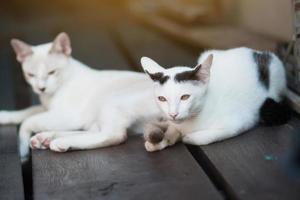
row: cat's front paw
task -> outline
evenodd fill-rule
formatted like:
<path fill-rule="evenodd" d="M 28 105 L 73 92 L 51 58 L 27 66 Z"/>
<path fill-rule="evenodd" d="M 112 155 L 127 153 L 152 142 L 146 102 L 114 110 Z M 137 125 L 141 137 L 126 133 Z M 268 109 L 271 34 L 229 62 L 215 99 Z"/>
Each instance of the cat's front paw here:
<path fill-rule="evenodd" d="M 162 140 L 162 141 L 156 144 L 154 144 L 148 141 L 145 142 L 145 147 L 148 152 L 160 151 L 161 150 L 167 147 L 168 145 L 167 141 L 166 140 Z"/>
<path fill-rule="evenodd" d="M 30 141 L 30 145 L 32 149 L 45 149 L 49 148 L 50 143 L 52 140 L 55 133 L 53 132 L 41 132 L 43 133 L 39 133 L 32 137 Z"/>
<path fill-rule="evenodd" d="M 50 148 L 52 151 L 59 152 L 65 152 L 69 150 L 70 149 L 70 145 L 62 138 L 57 138 L 59 139 L 56 139 L 50 142 Z"/>
<path fill-rule="evenodd" d="M 157 146 L 157 145 L 154 144 L 148 141 L 146 141 L 144 145 L 145 145 L 145 149 L 149 152 L 152 152 L 160 150 Z"/>
<path fill-rule="evenodd" d="M 13 123 L 11 117 L 11 115 L 9 111 L 0 111 L 0 124 L 5 125 L 5 124 L 9 124 Z"/>
<path fill-rule="evenodd" d="M 144 136 L 145 140 L 153 144 L 156 144 L 161 142 L 164 138 L 165 132 L 167 130 L 160 128 L 162 127 L 154 126 L 148 126 L 145 131 Z"/>

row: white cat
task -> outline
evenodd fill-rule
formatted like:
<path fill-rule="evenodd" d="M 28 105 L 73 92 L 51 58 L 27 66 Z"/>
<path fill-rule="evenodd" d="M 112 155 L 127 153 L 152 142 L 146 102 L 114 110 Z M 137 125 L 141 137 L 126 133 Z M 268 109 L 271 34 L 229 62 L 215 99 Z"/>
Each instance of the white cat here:
<path fill-rule="evenodd" d="M 77 61 L 71 57 L 71 47 L 70 40 L 67 34 L 61 32 L 52 43 L 35 46 L 31 46 L 19 40 L 13 39 L 11 43 L 17 55 L 17 59 L 22 65 L 25 79 L 39 96 L 42 105 L 32 107 L 19 111 L 0 111 L 0 124 L 6 124 L 11 123 L 15 124 L 22 123 L 19 131 L 20 153 L 22 159 L 25 160 L 29 152 L 29 142 L 32 148 L 45 149 L 49 147 L 52 151 L 62 152 L 72 149 L 88 149 L 120 144 L 126 140 L 127 136 L 127 128 L 134 127 L 134 131 L 138 131 L 138 126 L 134 126 L 135 124 L 139 125 L 153 117 L 155 118 L 160 116 L 160 112 L 155 103 L 151 89 L 152 83 L 145 74 L 132 72 L 120 71 L 100 71 L 94 70 Z M 30 137 L 32 133 L 39 133 L 32 137 L 30 143 Z"/>
<path fill-rule="evenodd" d="M 237 135 L 253 127 L 259 120 L 260 109 L 266 100 L 270 99 L 276 103 L 282 100 L 285 95 L 286 87 L 286 80 L 284 67 L 282 63 L 273 53 L 256 51 L 248 48 L 237 48 L 228 50 L 213 50 L 203 53 L 198 60 L 198 66 L 191 68 L 181 66 L 165 69 L 149 58 L 145 57 L 141 58 L 141 63 L 145 71 L 155 83 L 154 88 L 155 97 L 161 111 L 168 119 L 168 125 L 160 125 L 150 124 L 146 130 L 145 137 L 146 139 L 145 146 L 148 151 L 153 151 L 160 150 L 182 139 L 186 143 L 196 145 L 204 145 L 229 138 Z M 166 131 L 164 136 L 159 129 L 163 126 Z"/>

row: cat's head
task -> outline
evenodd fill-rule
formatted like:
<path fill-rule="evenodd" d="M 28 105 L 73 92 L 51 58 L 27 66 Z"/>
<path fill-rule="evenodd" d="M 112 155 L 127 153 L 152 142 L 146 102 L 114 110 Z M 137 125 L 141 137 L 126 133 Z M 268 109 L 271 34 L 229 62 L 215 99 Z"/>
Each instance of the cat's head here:
<path fill-rule="evenodd" d="M 63 72 L 68 65 L 69 59 L 71 55 L 71 45 L 69 37 L 66 33 L 60 33 L 54 40 L 53 42 L 36 46 L 32 46 L 20 40 L 16 39 L 11 39 L 11 44 L 16 54 L 17 61 L 21 64 L 25 79 L 31 86 L 34 91 L 39 95 L 44 94 L 50 95 L 55 93 L 61 84 L 63 77 Z"/>
<path fill-rule="evenodd" d="M 160 108 L 164 113 L 169 120 L 173 121 L 178 123 L 184 120 L 192 117 L 198 114 L 202 107 L 203 102 L 204 102 L 208 84 L 210 75 L 210 69 L 212 64 L 213 56 L 209 55 L 203 63 L 199 64 L 195 68 L 183 67 L 175 67 L 167 69 L 164 68 L 157 63 L 151 59 L 146 57 L 141 58 L 141 63 L 145 71 L 154 82 L 155 83 L 154 90 L 156 101 Z"/>

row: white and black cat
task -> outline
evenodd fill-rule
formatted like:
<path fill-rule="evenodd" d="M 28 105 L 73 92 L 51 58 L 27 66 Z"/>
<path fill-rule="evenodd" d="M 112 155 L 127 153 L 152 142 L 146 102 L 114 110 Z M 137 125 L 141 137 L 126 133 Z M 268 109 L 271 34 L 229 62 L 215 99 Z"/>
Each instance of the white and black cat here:
<path fill-rule="evenodd" d="M 146 75 L 142 73 L 129 72 L 123 71 L 100 71 L 94 70 L 79 62 L 71 57 L 71 47 L 70 40 L 67 34 L 61 33 L 56 38 L 53 43 L 44 44 L 36 46 L 31 46 L 19 40 L 13 39 L 11 42 L 17 56 L 17 60 L 21 63 L 25 79 L 39 96 L 42 105 L 32 107 L 19 111 L 0 111 L 0 124 L 6 124 L 11 123 L 15 124 L 22 123 L 19 131 L 20 145 L 20 155 L 24 161 L 28 155 L 30 139 L 32 133 L 39 133 L 31 138 L 31 147 L 34 148 L 44 149 L 49 148 L 54 151 L 63 152 L 72 149 L 87 149 L 110 146 L 119 144 L 126 140 L 127 136 L 127 128 L 131 127 L 137 132 L 139 127 L 134 124 L 140 125 L 153 117 L 158 117 L 161 115 L 157 107 L 153 98 L 153 94 L 151 90 L 152 83 Z"/>
<path fill-rule="evenodd" d="M 148 151 L 153 151 L 160 150 L 182 139 L 183 142 L 195 145 L 204 145 L 229 138 L 237 135 L 251 128 L 259 122 L 261 108 L 266 110 L 271 106 L 280 102 L 285 95 L 286 89 L 286 80 L 284 67 L 282 63 L 273 53 L 256 51 L 248 48 L 236 48 L 227 50 L 212 50 L 204 52 L 198 59 L 198 66 L 191 68 L 181 66 L 165 69 L 149 58 L 145 57 L 141 58 L 141 63 L 145 71 L 154 82 L 154 92 L 156 101 L 160 109 L 168 120 L 168 123 L 149 124 L 145 131 L 145 146 Z M 266 113 L 265 118 L 271 117 Z"/>

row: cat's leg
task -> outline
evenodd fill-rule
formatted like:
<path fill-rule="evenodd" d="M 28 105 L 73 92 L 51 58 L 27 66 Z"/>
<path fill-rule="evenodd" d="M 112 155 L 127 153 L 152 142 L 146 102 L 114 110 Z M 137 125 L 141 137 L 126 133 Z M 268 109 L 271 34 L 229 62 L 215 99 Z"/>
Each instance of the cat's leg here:
<path fill-rule="evenodd" d="M 118 145 L 126 140 L 127 136 L 126 134 L 106 134 L 103 132 L 96 132 L 82 131 L 80 132 L 75 132 L 72 134 L 68 134 L 68 136 L 60 137 L 51 141 L 50 144 L 50 149 L 53 151 L 60 152 L 64 152 L 70 150 L 83 150 L 99 148 L 111 146 Z"/>
<path fill-rule="evenodd" d="M 77 120 L 76 116 L 71 114 L 67 116 L 63 115 L 60 113 L 55 112 L 51 111 L 53 112 L 46 112 L 35 115 L 27 119 L 21 124 L 19 132 L 19 149 L 22 160 L 26 160 L 29 153 L 29 147 L 30 137 L 32 133 L 38 133 L 43 131 L 68 130 L 73 130 L 80 129 L 82 126 L 82 122 L 79 120 Z"/>
<path fill-rule="evenodd" d="M 228 114 L 226 118 L 227 119 L 219 119 L 215 125 L 215 128 L 210 128 L 201 130 L 191 133 L 186 134 L 182 139 L 184 143 L 195 145 L 205 145 L 230 138 L 240 134 L 245 131 L 250 129 L 251 128 L 256 124 L 258 120 L 258 117 L 255 113 L 251 114 L 249 110 L 248 112 L 247 110 L 243 112 L 241 110 L 240 113 L 243 113 L 239 115 Z M 248 113 L 245 115 L 241 115 L 244 113 Z"/>
<path fill-rule="evenodd" d="M 49 148 L 50 142 L 55 139 L 57 138 L 64 137 L 75 134 L 80 134 L 83 132 L 77 131 L 43 131 L 45 132 L 38 133 L 31 137 L 30 142 L 30 147 L 33 149 L 45 149 Z"/>
<path fill-rule="evenodd" d="M 101 131 L 93 130 L 87 131 L 83 131 L 79 134 L 72 135 L 55 139 L 50 142 L 50 150 L 61 152 L 66 151 L 69 149 L 91 149 L 111 146 L 119 144 L 123 142 L 127 139 L 127 128 L 136 120 L 126 114 L 126 110 L 124 108 L 124 112 L 120 106 L 114 105 L 106 105 L 100 114 L 99 120 L 99 127 L 101 127 Z"/>
<path fill-rule="evenodd" d="M 19 124 L 23 122 L 26 119 L 31 116 L 45 111 L 45 109 L 42 105 L 38 105 L 36 106 L 32 106 L 28 108 L 22 110 L 16 111 L 0 111 L 0 124 Z"/>
<path fill-rule="evenodd" d="M 45 132 L 38 133 L 32 137 L 31 137 L 30 141 L 30 145 L 32 149 L 45 149 L 49 148 L 50 142 L 54 139 L 71 135 L 76 134 L 82 134 L 82 131 L 43 131 Z M 92 124 L 88 131 L 92 132 L 96 132 L 100 130 L 97 124 Z"/>
<path fill-rule="evenodd" d="M 206 129 L 208 130 L 203 130 L 191 133 L 188 134 L 183 137 L 183 142 L 187 144 L 198 145 L 205 145 L 219 141 L 230 138 L 239 134 L 242 132 L 237 130 L 231 129 Z"/>
<path fill-rule="evenodd" d="M 181 133 L 171 125 L 166 124 L 166 123 L 155 125 L 151 125 L 154 127 L 148 127 L 145 132 L 145 147 L 148 152 L 158 151 L 170 146 L 174 145 L 177 141 L 179 141 L 181 137 Z"/>

